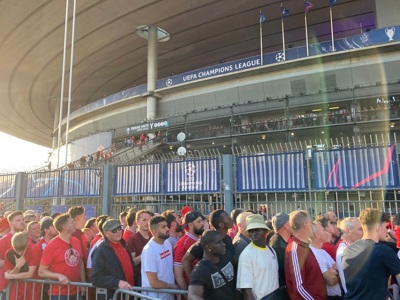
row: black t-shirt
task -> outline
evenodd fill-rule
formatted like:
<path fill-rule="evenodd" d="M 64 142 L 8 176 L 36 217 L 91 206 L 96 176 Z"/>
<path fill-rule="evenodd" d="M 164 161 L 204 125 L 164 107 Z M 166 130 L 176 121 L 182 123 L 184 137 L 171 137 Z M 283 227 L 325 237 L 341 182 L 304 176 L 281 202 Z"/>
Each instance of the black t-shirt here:
<path fill-rule="evenodd" d="M 275 250 L 278 262 L 279 268 L 279 285 L 284 287 L 285 283 L 285 268 L 284 264 L 285 260 L 285 254 L 287 243 L 278 233 L 276 233 L 270 238 L 269 242 L 269 246 Z"/>
<path fill-rule="evenodd" d="M 230 300 L 235 299 L 236 295 L 235 294 L 234 269 L 232 264 L 228 258 L 224 256 L 220 258 L 220 262 L 218 264 L 214 264 L 207 260 L 203 259 L 197 263 L 194 269 L 191 274 L 189 286 L 192 285 L 203 286 L 204 290 L 204 299 L 208 300 Z M 226 281 L 222 275 L 220 274 L 223 273 L 226 279 Z"/>
<path fill-rule="evenodd" d="M 390 275 L 395 275 L 400 274 L 400 261 L 395 253 L 387 245 L 375 243 L 372 239 L 362 239 L 348 246 L 344 251 L 342 261 L 343 269 L 346 281 L 347 292 L 344 299 L 361 300 L 369 299 L 380 300 L 385 300 L 386 298 L 388 279 Z"/>

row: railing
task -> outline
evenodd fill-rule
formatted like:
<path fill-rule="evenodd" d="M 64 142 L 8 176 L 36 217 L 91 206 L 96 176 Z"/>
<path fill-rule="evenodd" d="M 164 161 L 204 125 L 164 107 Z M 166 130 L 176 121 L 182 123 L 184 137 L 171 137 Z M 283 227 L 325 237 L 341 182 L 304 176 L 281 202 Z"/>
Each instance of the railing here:
<path fill-rule="evenodd" d="M 34 279 L 26 279 L 22 280 L 14 280 L 10 281 L 5 291 L 5 300 L 17 300 L 15 299 L 32 300 L 43 299 L 47 294 L 47 289 L 54 286 L 61 287 L 67 287 L 67 293 L 60 293 L 53 295 L 56 299 L 75 300 L 79 300 L 83 299 L 90 300 L 109 300 L 107 297 L 107 289 L 95 287 L 90 283 L 80 282 L 72 282 L 67 285 L 63 285 L 57 281 Z M 125 300 L 132 299 L 131 296 L 135 299 L 158 300 L 161 298 L 152 297 L 144 294 L 142 292 L 164 293 L 176 295 L 180 298 L 180 295 L 188 295 L 188 290 L 162 289 L 158 289 L 139 287 L 134 286 L 132 290 L 122 289 L 116 289 L 112 300 Z M 73 291 L 77 290 L 79 294 L 71 294 L 71 290 Z M 81 294 L 81 298 L 77 296 Z"/>

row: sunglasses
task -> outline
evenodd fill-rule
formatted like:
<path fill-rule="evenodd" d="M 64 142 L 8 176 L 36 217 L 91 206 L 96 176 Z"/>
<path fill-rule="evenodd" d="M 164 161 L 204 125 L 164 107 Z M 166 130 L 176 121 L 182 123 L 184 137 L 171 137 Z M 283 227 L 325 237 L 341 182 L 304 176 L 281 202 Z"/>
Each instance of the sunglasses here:
<path fill-rule="evenodd" d="M 117 233 L 117 232 L 122 230 L 122 227 L 120 226 L 110 231 L 113 233 Z"/>

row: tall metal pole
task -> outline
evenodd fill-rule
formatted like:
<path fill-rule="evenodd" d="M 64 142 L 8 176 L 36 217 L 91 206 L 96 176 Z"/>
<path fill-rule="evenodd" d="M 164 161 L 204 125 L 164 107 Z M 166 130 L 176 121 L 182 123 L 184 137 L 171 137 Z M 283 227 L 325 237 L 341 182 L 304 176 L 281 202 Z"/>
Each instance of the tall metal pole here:
<path fill-rule="evenodd" d="M 259 20 L 260 26 L 260 51 L 261 65 L 263 65 L 263 39 L 262 24 L 263 22 L 261 20 L 262 15 L 261 13 L 261 9 L 260 11 L 260 22 Z"/>
<path fill-rule="evenodd" d="M 282 35 L 283 51 L 284 57 L 286 61 L 285 48 L 286 48 L 285 45 L 285 41 L 284 26 L 284 17 L 282 13 L 281 18 Z M 283 8 L 283 5 L 281 2 L 281 12 Z"/>
<path fill-rule="evenodd" d="M 68 17 L 69 4 L 69 0 L 66 0 L 66 6 L 64 36 L 63 57 L 62 65 L 62 69 L 61 90 L 60 100 L 59 119 L 58 131 L 57 148 L 57 168 L 59 168 L 60 153 L 61 139 L 62 120 L 62 116 L 64 92 L 65 69 L 66 51 L 67 39 Z"/>
<path fill-rule="evenodd" d="M 308 35 L 307 20 L 307 13 L 305 13 L 305 30 L 306 38 L 306 42 L 307 56 L 309 56 L 309 46 Z"/>
<path fill-rule="evenodd" d="M 330 19 L 331 33 L 332 47 L 332 51 L 335 52 L 334 38 L 333 23 L 332 8 L 332 6 L 330 6 Z"/>
<path fill-rule="evenodd" d="M 71 37 L 71 41 L 70 62 L 70 69 L 69 80 L 68 101 L 67 115 L 66 130 L 66 149 L 65 164 L 69 163 L 68 162 L 68 154 L 69 134 L 70 113 L 71 100 L 72 80 L 73 67 L 74 47 L 75 24 L 76 18 L 76 0 L 74 0 L 73 11 L 72 28 Z"/>

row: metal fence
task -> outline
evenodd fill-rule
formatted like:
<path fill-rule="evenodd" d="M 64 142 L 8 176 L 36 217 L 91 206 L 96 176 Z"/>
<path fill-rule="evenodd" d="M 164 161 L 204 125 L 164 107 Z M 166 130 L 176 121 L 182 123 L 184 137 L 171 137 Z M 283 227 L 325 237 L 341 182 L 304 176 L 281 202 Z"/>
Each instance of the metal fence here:
<path fill-rule="evenodd" d="M 111 300 L 107 298 L 107 289 L 94 287 L 91 283 L 76 282 L 72 282 L 67 285 L 63 285 L 57 281 L 34 279 L 26 279 L 22 280 L 11 280 L 3 294 L 2 300 L 26 300 L 49 299 L 53 298 L 63 300 Z M 188 295 L 188 290 L 162 289 L 158 289 L 139 287 L 134 286 L 132 290 L 120 289 L 116 289 L 112 300 L 130 300 L 135 299 L 158 300 L 162 298 L 147 296 L 145 292 L 155 293 L 159 293 L 176 295 L 179 299 L 181 295 Z M 58 292 L 49 295 L 48 290 L 51 290 L 55 287 Z M 92 293 L 93 289 L 96 293 Z"/>

